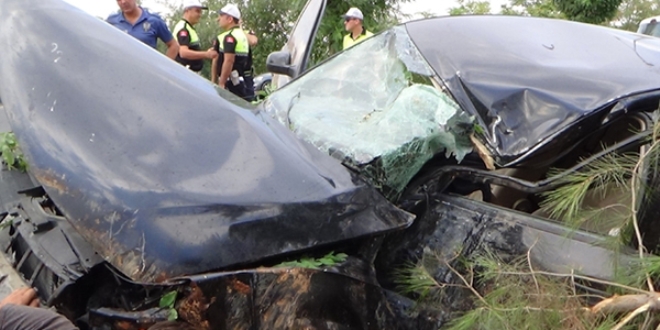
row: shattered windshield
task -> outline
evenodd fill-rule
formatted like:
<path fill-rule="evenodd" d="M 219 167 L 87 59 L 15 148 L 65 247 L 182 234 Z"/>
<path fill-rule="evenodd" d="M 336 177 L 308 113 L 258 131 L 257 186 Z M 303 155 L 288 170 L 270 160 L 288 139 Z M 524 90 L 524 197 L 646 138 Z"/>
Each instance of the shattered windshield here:
<path fill-rule="evenodd" d="M 390 197 L 398 195 L 424 163 L 442 151 L 446 157 L 454 156 L 459 161 L 472 150 L 469 135 L 472 128 L 472 119 L 464 113 L 449 95 L 444 93 L 435 79 L 435 74 L 412 42 L 403 26 L 398 26 L 375 36 L 330 59 L 271 95 L 265 106 L 266 111 L 305 140 L 357 170 Z"/>

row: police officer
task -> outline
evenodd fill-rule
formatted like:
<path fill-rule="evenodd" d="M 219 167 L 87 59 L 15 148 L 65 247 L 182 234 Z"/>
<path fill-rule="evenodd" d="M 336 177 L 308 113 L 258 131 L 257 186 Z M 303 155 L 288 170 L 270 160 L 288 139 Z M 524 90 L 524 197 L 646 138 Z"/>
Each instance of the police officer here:
<path fill-rule="evenodd" d="M 202 10 L 209 9 L 202 5 L 199 0 L 185 0 L 183 10 L 183 19 L 176 24 L 173 31 L 173 35 L 177 40 L 180 46 L 176 61 L 187 67 L 193 71 L 198 73 L 203 69 L 204 63 L 204 59 L 213 59 L 217 57 L 217 52 L 211 48 L 206 51 L 202 51 L 199 37 L 193 26 L 200 21 Z"/>
<path fill-rule="evenodd" d="M 163 19 L 159 16 L 151 13 L 136 4 L 136 0 L 117 0 L 117 3 L 120 8 L 120 12 L 109 16 L 106 21 L 110 24 L 134 37 L 155 49 L 159 38 L 167 45 L 166 55 L 175 60 L 179 50 L 179 46 L 177 42 L 173 37 Z"/>
<path fill-rule="evenodd" d="M 249 47 L 247 35 L 239 26 L 241 14 L 236 5 L 229 4 L 218 11 L 218 22 L 223 31 L 214 41 L 214 48 L 219 54 L 217 58 L 213 60 L 211 76 L 211 81 L 218 84 L 219 87 L 224 88 L 241 97 L 247 99 L 249 98 L 244 80 L 244 75 L 249 53 Z"/>
<path fill-rule="evenodd" d="M 374 34 L 367 30 L 363 26 L 363 14 L 359 8 L 351 7 L 343 17 L 344 19 L 345 30 L 349 32 L 343 39 L 343 49 L 349 48 L 356 44 L 365 40 Z"/>

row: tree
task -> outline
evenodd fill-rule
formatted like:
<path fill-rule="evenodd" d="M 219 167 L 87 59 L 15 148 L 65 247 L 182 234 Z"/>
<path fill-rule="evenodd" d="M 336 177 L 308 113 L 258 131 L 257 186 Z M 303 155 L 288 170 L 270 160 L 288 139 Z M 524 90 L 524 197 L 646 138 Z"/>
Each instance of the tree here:
<path fill-rule="evenodd" d="M 511 0 L 508 5 L 502 5 L 501 14 L 506 15 L 531 16 L 535 17 L 564 18 L 561 13 L 556 7 L 553 0 Z"/>
<path fill-rule="evenodd" d="M 491 10 L 489 1 L 461 0 L 456 0 L 459 5 L 458 7 L 453 7 L 449 9 L 449 15 L 453 16 L 475 14 L 479 15 L 488 14 L 492 11 Z"/>
<path fill-rule="evenodd" d="M 651 16 L 660 15 L 660 6 L 656 0 L 624 0 L 620 6 L 617 14 L 613 20 L 608 25 L 630 31 L 636 31 L 641 20 Z"/>
<path fill-rule="evenodd" d="M 397 17 L 400 13 L 399 5 L 412 0 L 328 0 L 328 4 L 316 37 L 310 63 L 313 65 L 342 50 L 343 38 L 347 33 L 344 29 L 342 15 L 346 13 L 350 7 L 356 7 L 363 11 L 365 28 L 374 33 L 376 33 L 391 26 L 398 24 Z"/>
<path fill-rule="evenodd" d="M 618 8 L 622 1 L 623 0 L 553 0 L 554 3 L 557 9 L 563 13 L 567 19 L 586 23 L 599 24 L 611 20 L 617 13 Z"/>

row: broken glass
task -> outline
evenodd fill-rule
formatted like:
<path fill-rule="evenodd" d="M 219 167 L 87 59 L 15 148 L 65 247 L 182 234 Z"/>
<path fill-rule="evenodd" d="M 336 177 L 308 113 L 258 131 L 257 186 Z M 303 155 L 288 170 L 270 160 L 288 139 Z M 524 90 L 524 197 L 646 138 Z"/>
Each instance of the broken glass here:
<path fill-rule="evenodd" d="M 444 151 L 446 157 L 454 157 L 459 161 L 472 150 L 469 137 L 472 127 L 472 118 L 465 114 L 451 97 L 441 91 L 435 80 L 434 73 L 412 42 L 404 27 L 399 26 L 377 35 L 332 58 L 271 95 L 264 107 L 268 113 L 286 125 L 300 137 L 359 171 L 372 183 L 391 197 L 398 195 L 424 164 L 435 155 Z"/>

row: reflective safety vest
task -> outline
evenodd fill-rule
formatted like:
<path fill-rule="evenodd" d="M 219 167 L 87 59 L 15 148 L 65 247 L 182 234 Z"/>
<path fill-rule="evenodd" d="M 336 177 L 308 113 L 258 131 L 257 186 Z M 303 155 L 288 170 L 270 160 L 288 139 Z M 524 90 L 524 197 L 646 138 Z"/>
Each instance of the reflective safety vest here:
<path fill-rule="evenodd" d="M 239 27 L 234 27 L 218 35 L 217 40 L 219 53 L 217 71 L 219 77 L 221 75 L 222 65 L 224 62 L 224 46 L 223 42 L 226 36 L 230 35 L 234 38 L 236 42 L 234 51 L 235 59 L 232 70 L 236 70 L 240 76 L 244 76 L 246 71 L 248 70 L 247 66 L 249 53 L 249 45 L 247 36 L 243 30 Z"/>
<path fill-rule="evenodd" d="M 193 26 L 189 24 L 186 20 L 180 20 L 175 26 L 173 30 L 173 35 L 174 39 L 178 41 L 178 34 L 183 30 L 187 30 L 190 40 L 187 46 L 191 50 L 197 51 L 201 51 L 201 44 L 197 33 Z M 204 60 L 200 59 L 196 60 L 192 60 L 181 58 L 180 54 L 177 54 L 175 61 L 183 65 L 196 72 L 200 72 L 203 68 L 204 64 Z"/>
<path fill-rule="evenodd" d="M 180 31 L 184 29 L 188 31 L 190 38 L 190 43 L 189 48 L 195 50 L 199 50 L 202 48 L 201 47 L 198 35 L 196 31 L 187 21 L 183 20 L 180 20 L 175 26 L 173 30 L 173 36 L 177 41 L 177 36 Z M 195 49 L 192 47 L 197 46 L 201 48 L 199 49 Z"/>
<path fill-rule="evenodd" d="M 234 37 L 236 41 L 235 54 L 237 56 L 243 56 L 247 57 L 249 52 L 249 45 L 248 41 L 247 36 L 243 30 L 237 27 L 234 27 L 222 33 L 217 36 L 220 52 L 224 52 L 224 46 L 223 41 L 226 36 L 230 34 Z"/>
<path fill-rule="evenodd" d="M 374 35 L 370 32 L 363 28 L 363 32 L 355 39 L 352 38 L 352 33 L 347 34 L 344 38 L 343 41 L 343 48 L 344 50 L 353 46 L 356 44 L 361 42 Z"/>

